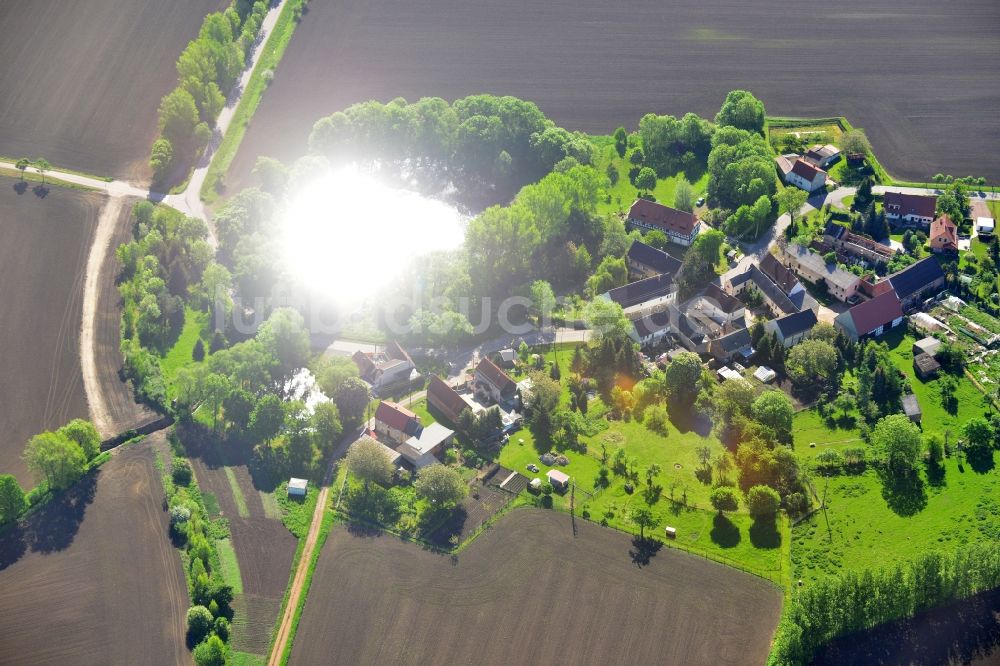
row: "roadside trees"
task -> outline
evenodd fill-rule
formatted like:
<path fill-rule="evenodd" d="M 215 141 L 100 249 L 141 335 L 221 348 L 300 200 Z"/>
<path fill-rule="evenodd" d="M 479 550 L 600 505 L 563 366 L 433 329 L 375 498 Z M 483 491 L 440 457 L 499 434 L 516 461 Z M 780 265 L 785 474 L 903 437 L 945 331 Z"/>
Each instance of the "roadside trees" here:
<path fill-rule="evenodd" d="M 790 228 L 794 228 L 795 217 L 802 206 L 806 203 L 808 196 L 805 191 L 793 186 L 786 186 L 775 194 L 774 198 L 778 205 L 780 214 L 788 213 L 790 217 Z"/>
<path fill-rule="evenodd" d="M 15 519 L 23 512 L 26 507 L 25 495 L 19 484 L 14 476 L 9 474 L 0 475 L 0 526 Z"/>
<path fill-rule="evenodd" d="M 197 644 L 202 640 L 212 627 L 214 619 L 211 613 L 207 607 L 201 605 L 191 606 L 187 612 L 186 617 L 188 637 L 192 644 Z"/>
<path fill-rule="evenodd" d="M 44 185 L 45 181 L 44 175 L 46 171 L 50 170 L 51 166 L 47 160 L 43 158 L 38 158 L 34 163 L 34 167 L 40 175 L 42 180 L 42 184 Z"/>
<path fill-rule="evenodd" d="M 24 180 L 24 174 L 27 169 L 30 165 L 30 160 L 22 157 L 15 162 L 15 166 L 21 173 L 21 180 Z"/>

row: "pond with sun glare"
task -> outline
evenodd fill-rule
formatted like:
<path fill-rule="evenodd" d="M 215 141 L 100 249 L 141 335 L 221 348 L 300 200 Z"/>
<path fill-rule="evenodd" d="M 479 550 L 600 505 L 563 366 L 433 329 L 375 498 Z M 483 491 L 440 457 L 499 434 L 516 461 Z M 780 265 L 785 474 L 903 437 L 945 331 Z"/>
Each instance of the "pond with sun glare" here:
<path fill-rule="evenodd" d="M 287 204 L 282 227 L 282 247 L 286 269 L 298 285 L 332 303 L 350 306 L 363 302 L 400 276 L 413 259 L 432 252 L 454 250 L 463 243 L 468 217 L 446 202 L 388 184 L 352 166 L 324 173 L 298 187 Z"/>

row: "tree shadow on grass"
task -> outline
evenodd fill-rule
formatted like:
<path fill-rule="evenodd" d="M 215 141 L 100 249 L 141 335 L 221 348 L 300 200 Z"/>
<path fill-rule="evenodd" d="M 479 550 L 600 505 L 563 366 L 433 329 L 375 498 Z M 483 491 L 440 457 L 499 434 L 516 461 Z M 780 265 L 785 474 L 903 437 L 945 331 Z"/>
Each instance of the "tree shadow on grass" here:
<path fill-rule="evenodd" d="M 741 535 L 737 526 L 726 516 L 717 512 L 713 519 L 713 526 L 710 535 L 711 540 L 722 548 L 731 548 L 737 546 L 741 540 Z"/>
<path fill-rule="evenodd" d="M 651 560 L 659 551 L 663 545 L 659 540 L 648 537 L 641 538 L 637 536 L 632 539 L 632 547 L 629 551 L 630 558 L 635 565 L 639 567 L 647 566 Z"/>
<path fill-rule="evenodd" d="M 773 518 L 759 518 L 753 522 L 749 530 L 751 544 L 756 548 L 765 549 L 775 549 L 780 547 L 781 543 L 781 535 L 776 522 Z"/>
<path fill-rule="evenodd" d="M 943 465 L 928 461 L 926 465 L 926 474 L 929 485 L 933 487 L 942 487 L 946 485 L 945 476 L 945 470 Z"/>
<path fill-rule="evenodd" d="M 995 466 L 993 449 L 990 448 L 984 451 L 974 450 L 967 451 L 966 460 L 973 471 L 979 474 L 984 474 L 993 470 Z"/>
<path fill-rule="evenodd" d="M 685 434 L 689 432 L 694 432 L 702 437 L 707 437 L 711 434 L 712 425 L 711 420 L 693 409 L 685 409 L 676 407 L 668 411 L 669 419 L 673 425 L 677 428 L 680 433 Z"/>
<path fill-rule="evenodd" d="M 882 496 L 891 510 L 898 515 L 904 517 L 912 516 L 918 513 L 926 507 L 928 498 L 924 484 L 918 473 L 914 472 L 895 474 L 887 470 L 880 470 L 879 475 L 883 484 L 882 491 Z"/>

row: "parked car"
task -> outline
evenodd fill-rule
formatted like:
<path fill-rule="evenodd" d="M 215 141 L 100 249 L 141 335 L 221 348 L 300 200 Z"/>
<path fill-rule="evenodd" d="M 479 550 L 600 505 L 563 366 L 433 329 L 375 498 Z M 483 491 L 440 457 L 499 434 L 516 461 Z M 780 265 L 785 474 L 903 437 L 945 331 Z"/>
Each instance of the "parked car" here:
<path fill-rule="evenodd" d="M 539 470 L 538 466 L 533 463 L 529 463 L 526 467 L 530 472 L 534 473 L 538 473 L 540 471 Z"/>
<path fill-rule="evenodd" d="M 703 197 L 699 197 L 696 202 L 696 206 L 703 206 L 705 202 L 705 198 Z"/>

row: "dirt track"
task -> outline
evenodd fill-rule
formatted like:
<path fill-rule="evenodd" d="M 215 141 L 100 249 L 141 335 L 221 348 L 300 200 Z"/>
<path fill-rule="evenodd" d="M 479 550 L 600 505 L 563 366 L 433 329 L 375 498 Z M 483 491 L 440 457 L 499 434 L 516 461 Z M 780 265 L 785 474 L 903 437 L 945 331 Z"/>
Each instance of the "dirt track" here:
<path fill-rule="evenodd" d="M 25 529 L 0 535 L 0 664 L 189 664 L 190 655 L 185 646 L 184 615 L 189 604 L 181 563 L 167 536 L 167 517 L 161 506 L 163 492 L 150 447 L 143 445 L 124 450 L 59 501 L 55 501 L 34 516 Z"/>
<path fill-rule="evenodd" d="M 52 187 L 44 198 L 37 197 L 30 187 L 19 196 L 13 188 L 18 181 L 0 178 L 0 313 L 0 406 L 0 473 L 14 473 L 25 488 L 33 485 L 21 457 L 27 439 L 42 430 L 59 427 L 72 418 L 88 416 L 79 359 L 80 319 L 85 267 L 89 246 L 104 199 L 99 195 Z"/>
<path fill-rule="evenodd" d="M 456 0 L 312 0 L 250 126 L 228 180 L 232 192 L 247 184 L 256 156 L 264 154 L 289 161 L 303 154 L 314 121 L 359 100 L 438 96 L 450 99 L 482 91 L 533 99 L 554 121 L 569 128 L 609 134 L 619 123 L 633 127 L 646 112 L 681 114 L 690 111 L 712 118 L 729 90 L 748 87 L 763 99 L 772 115 L 815 116 L 846 115 L 855 126 L 867 128 L 877 154 L 894 174 L 907 178 L 928 177 L 939 171 L 1000 178 L 1000 113 L 1000 4 L 992 0 L 969 0 L 956 7 L 933 0 L 846 0 L 818 5 L 729 0 L 606 3 L 602 0 L 581 0 L 535 3 L 518 0 L 472 3 Z"/>
<path fill-rule="evenodd" d="M 458 556 L 457 562 L 391 536 L 356 536 L 338 525 L 322 550 L 293 649 L 291 664 L 337 663 L 504 664 L 516 663 L 763 664 L 781 608 L 781 590 L 764 581 L 708 561 L 665 548 L 654 555 L 647 566 L 638 567 L 631 558 L 629 537 L 580 520 L 575 539 L 570 517 L 561 513 L 524 509 L 511 512 Z"/>
<path fill-rule="evenodd" d="M 32 0 L 31 2 L 0 2 L 0 91 L 0 156 L 45 156 L 52 164 L 96 174 L 143 180 L 149 177 L 148 152 L 157 128 L 157 109 L 161 98 L 176 84 L 175 61 L 188 41 L 196 37 L 202 20 L 209 12 L 224 8 L 229 3 L 222 0 L 187 0 L 183 2 L 90 0 L 75 3 L 62 0 Z"/>

